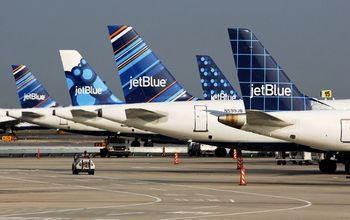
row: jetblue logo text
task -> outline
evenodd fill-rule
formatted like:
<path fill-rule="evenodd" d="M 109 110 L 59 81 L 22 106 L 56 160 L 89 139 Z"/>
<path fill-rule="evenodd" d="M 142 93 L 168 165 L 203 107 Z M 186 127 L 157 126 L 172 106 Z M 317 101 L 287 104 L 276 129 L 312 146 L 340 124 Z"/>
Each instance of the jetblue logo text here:
<path fill-rule="evenodd" d="M 217 94 L 211 95 L 211 100 L 236 100 L 237 96 L 236 98 L 236 95 L 229 95 L 225 93 L 219 93 L 221 94 Z"/>
<path fill-rule="evenodd" d="M 251 96 L 249 97 L 260 96 L 291 96 L 292 94 L 291 88 L 287 87 L 283 88 L 278 87 L 276 84 L 271 84 L 261 85 L 261 87 L 254 87 L 254 84 L 251 84 L 250 91 Z"/>
<path fill-rule="evenodd" d="M 24 94 L 24 101 L 31 100 L 35 100 L 40 101 L 45 100 L 46 96 L 44 94 L 40 95 L 36 93 L 30 93 L 28 94 Z"/>
<path fill-rule="evenodd" d="M 102 94 L 102 89 L 100 88 L 95 88 L 91 86 L 85 86 L 80 88 L 77 86 L 75 86 L 75 96 L 83 94 L 97 95 Z"/>
<path fill-rule="evenodd" d="M 129 82 L 129 89 L 132 89 L 138 87 L 165 87 L 166 85 L 167 79 L 155 79 L 151 76 L 152 77 L 146 76 L 142 76 L 137 79 L 133 79 L 131 78 Z"/>

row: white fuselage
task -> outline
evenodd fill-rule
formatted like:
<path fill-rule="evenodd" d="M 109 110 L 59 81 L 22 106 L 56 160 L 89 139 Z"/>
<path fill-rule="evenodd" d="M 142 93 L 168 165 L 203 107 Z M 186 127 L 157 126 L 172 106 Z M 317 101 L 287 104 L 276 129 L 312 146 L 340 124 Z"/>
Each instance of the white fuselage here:
<path fill-rule="evenodd" d="M 85 131 L 94 131 L 98 132 L 103 131 L 103 130 L 93 127 L 69 121 L 56 116 L 51 115 L 54 108 L 33 108 L 31 109 L 9 109 L 7 110 L 8 114 L 8 116 L 25 121 L 30 123 L 37 124 L 44 127 L 60 129 L 64 130 Z M 24 112 L 29 112 L 38 114 L 38 116 L 36 117 L 31 117 L 21 113 Z"/>
<path fill-rule="evenodd" d="M 60 108 L 56 108 L 55 111 L 55 115 L 61 118 L 71 121 L 76 122 L 87 125 L 102 129 L 108 131 L 119 133 L 134 134 L 152 134 L 152 132 L 143 131 L 136 128 L 130 127 L 120 123 L 113 121 L 105 119 L 106 118 L 97 117 L 97 110 L 101 108 L 107 107 L 110 105 L 98 105 L 94 106 L 72 106 Z M 72 114 L 72 110 L 82 110 L 87 112 L 96 113 L 96 117 L 80 115 L 81 116 Z"/>
<path fill-rule="evenodd" d="M 324 103 L 332 107 L 333 109 L 338 110 L 350 110 L 350 99 L 342 99 L 326 100 L 322 100 L 320 99 L 319 101 Z"/>
<path fill-rule="evenodd" d="M 311 111 L 303 111 L 269 112 L 268 114 L 272 115 L 290 124 L 289 126 L 283 127 L 254 126 L 249 124 L 245 125 L 242 129 L 248 130 L 260 134 L 308 146 L 325 151 L 350 151 L 350 110 L 315 110 Z"/>
<path fill-rule="evenodd" d="M 167 136 L 184 140 L 191 140 L 199 142 L 242 143 L 287 143 L 284 141 L 255 134 L 230 127 L 218 122 L 218 116 L 227 113 L 244 113 L 244 106 L 241 100 L 230 101 L 203 101 L 181 102 L 159 103 L 145 103 L 131 104 L 108 106 L 102 109 L 102 117 L 114 121 L 121 123 Z M 126 118 L 125 109 L 141 109 L 154 112 L 162 116 L 158 119 L 154 120 L 150 120 L 141 117 L 137 118 Z"/>

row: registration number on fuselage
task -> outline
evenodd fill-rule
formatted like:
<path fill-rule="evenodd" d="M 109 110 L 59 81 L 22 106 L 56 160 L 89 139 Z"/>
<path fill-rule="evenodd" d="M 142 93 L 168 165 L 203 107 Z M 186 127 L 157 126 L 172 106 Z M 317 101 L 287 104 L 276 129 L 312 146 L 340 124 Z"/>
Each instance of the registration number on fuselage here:
<path fill-rule="evenodd" d="M 224 112 L 227 113 L 237 114 L 240 113 L 244 113 L 244 110 L 242 109 L 224 109 Z"/>

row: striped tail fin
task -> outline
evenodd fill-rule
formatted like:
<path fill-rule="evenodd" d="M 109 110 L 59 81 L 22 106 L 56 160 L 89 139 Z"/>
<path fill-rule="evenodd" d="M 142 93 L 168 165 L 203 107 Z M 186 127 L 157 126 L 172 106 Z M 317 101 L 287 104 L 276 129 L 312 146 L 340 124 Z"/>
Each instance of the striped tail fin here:
<path fill-rule="evenodd" d="M 124 25 L 118 25 L 114 26 L 108 26 L 110 38 L 114 53 L 114 55 L 126 102 L 129 103 L 152 102 L 167 102 L 197 100 L 193 96 L 186 91 L 167 69 L 134 29 L 130 26 Z"/>
<path fill-rule="evenodd" d="M 322 105 L 317 107 L 322 109 L 324 104 L 303 94 L 289 78 L 285 72 L 277 63 L 268 51 L 264 47 L 254 34 L 249 29 L 236 28 L 228 29 L 228 31 L 232 50 L 242 94 L 246 109 L 253 109 L 265 111 L 290 111 L 311 110 L 317 105 Z M 325 108 L 329 108 L 328 106 L 324 106 Z"/>
<path fill-rule="evenodd" d="M 197 55 L 196 57 L 202 86 L 204 99 L 209 100 L 239 100 L 240 98 L 235 90 L 225 76 L 217 66 L 213 59 L 207 55 Z"/>
<path fill-rule="evenodd" d="M 20 64 L 22 65 L 12 65 L 13 75 L 16 83 L 16 87 L 20 102 L 22 108 L 41 108 L 58 106 L 58 103 L 55 101 L 53 99 L 39 81 L 34 76 L 26 65 Z"/>
<path fill-rule="evenodd" d="M 100 105 L 119 104 L 123 102 L 116 97 L 115 97 L 110 90 L 101 79 L 98 75 L 91 67 L 86 60 L 82 57 L 78 51 L 74 50 L 60 50 L 60 54 L 65 74 L 68 89 L 70 94 L 71 102 L 73 106 L 95 105 Z"/>

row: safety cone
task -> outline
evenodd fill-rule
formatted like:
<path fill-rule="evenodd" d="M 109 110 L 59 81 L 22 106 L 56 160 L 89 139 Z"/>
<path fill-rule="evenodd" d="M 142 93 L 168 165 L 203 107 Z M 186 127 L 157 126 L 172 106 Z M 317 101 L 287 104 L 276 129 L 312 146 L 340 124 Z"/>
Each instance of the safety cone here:
<path fill-rule="evenodd" d="M 40 159 L 40 147 L 38 147 L 37 155 L 37 159 Z"/>
<path fill-rule="evenodd" d="M 239 185 L 247 185 L 246 178 L 246 174 L 244 166 L 242 166 L 240 170 L 240 181 Z"/>
<path fill-rule="evenodd" d="M 177 165 L 179 164 L 179 154 L 177 153 L 175 153 L 174 160 L 174 164 Z"/>
<path fill-rule="evenodd" d="M 162 157 L 165 157 L 166 156 L 165 151 L 165 147 L 163 147 L 162 150 Z"/>
<path fill-rule="evenodd" d="M 237 150 L 235 149 L 233 149 L 233 159 L 236 160 L 237 158 Z"/>
<path fill-rule="evenodd" d="M 237 159 L 237 170 L 240 170 L 243 166 L 243 157 L 242 156 L 238 156 Z"/>

